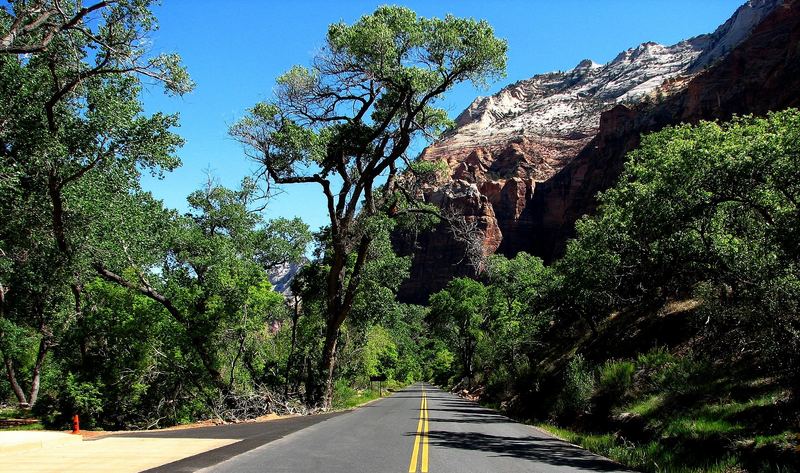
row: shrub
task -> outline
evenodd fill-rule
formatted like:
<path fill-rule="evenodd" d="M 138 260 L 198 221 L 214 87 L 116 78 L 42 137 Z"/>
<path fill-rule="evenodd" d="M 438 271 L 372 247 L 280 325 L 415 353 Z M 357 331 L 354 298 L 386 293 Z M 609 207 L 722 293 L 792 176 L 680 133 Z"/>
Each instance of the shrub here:
<path fill-rule="evenodd" d="M 640 368 L 647 370 L 658 370 L 668 363 L 674 362 L 675 356 L 670 353 L 663 347 L 656 347 L 646 353 L 640 354 L 637 358 L 637 363 Z"/>
<path fill-rule="evenodd" d="M 61 430 L 68 428 L 70 419 L 70 414 L 64 414 L 61 403 L 56 397 L 49 393 L 45 393 L 40 395 L 37 401 L 32 408 L 31 412 L 35 417 L 39 418 L 44 426 L 49 429 Z"/>
<path fill-rule="evenodd" d="M 379 397 L 381 394 L 378 390 L 378 385 L 362 390 L 352 388 L 346 379 L 337 379 L 334 384 L 333 397 L 332 404 L 335 409 L 343 409 L 355 407 L 363 403 Z M 395 389 L 400 386 L 396 381 L 389 380 L 384 387 L 384 389 Z"/>
<path fill-rule="evenodd" d="M 103 387 L 103 383 L 80 382 L 74 374 L 70 373 L 66 378 L 65 395 L 67 402 L 73 409 L 76 413 L 81 414 L 89 418 L 93 418 L 102 412 L 103 399 L 101 394 Z"/>
<path fill-rule="evenodd" d="M 702 361 L 696 360 L 692 355 L 688 355 L 681 358 L 676 358 L 672 361 L 664 365 L 662 369 L 653 375 L 653 380 L 656 386 L 666 394 L 674 396 L 681 396 L 691 394 L 702 388 L 702 383 L 698 383 L 698 379 L 705 370 L 706 366 Z"/>
<path fill-rule="evenodd" d="M 610 394 L 622 395 L 629 389 L 632 384 L 633 376 L 636 368 L 633 362 L 629 361 L 622 361 L 608 360 L 598 370 L 598 385 L 599 390 L 604 391 Z"/>
<path fill-rule="evenodd" d="M 585 412 L 589 409 L 591 398 L 595 388 L 595 379 L 585 360 L 582 355 L 576 354 L 570 361 L 567 367 L 564 380 L 565 384 L 560 396 L 556 404 L 556 411 L 559 416 L 570 416 L 579 414 Z"/>

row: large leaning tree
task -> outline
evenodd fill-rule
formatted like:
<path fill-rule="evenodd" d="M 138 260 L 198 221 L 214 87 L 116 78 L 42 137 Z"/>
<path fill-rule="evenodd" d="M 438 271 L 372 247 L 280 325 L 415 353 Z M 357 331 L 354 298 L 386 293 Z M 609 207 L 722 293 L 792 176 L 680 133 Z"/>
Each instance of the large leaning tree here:
<path fill-rule="evenodd" d="M 261 175 L 268 185 L 316 183 L 325 197 L 330 221 L 331 244 L 326 285 L 326 333 L 316 397 L 325 406 L 330 405 L 337 340 L 340 328 L 350 313 L 374 235 L 374 222 L 387 217 L 394 207 L 387 205 L 398 181 L 396 177 L 410 146 L 418 138 L 433 138 L 444 130 L 449 122 L 445 110 L 436 107 L 437 100 L 456 84 L 467 81 L 481 84 L 505 74 L 507 42 L 495 37 L 493 30 L 487 22 L 448 16 L 443 19 L 419 17 L 410 9 L 384 5 L 351 25 L 336 23 L 329 27 L 325 44 L 309 67 L 296 66 L 278 78 L 274 99 L 257 105 L 231 129 L 232 135 L 243 143 L 247 154 L 261 164 Z"/>

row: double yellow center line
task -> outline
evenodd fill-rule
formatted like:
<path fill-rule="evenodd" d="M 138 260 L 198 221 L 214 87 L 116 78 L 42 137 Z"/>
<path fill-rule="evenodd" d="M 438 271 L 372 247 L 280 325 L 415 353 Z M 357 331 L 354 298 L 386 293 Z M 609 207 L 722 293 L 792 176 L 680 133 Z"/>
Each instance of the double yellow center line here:
<path fill-rule="evenodd" d="M 420 473 L 428 473 L 428 427 L 429 419 L 427 405 L 427 398 L 423 385 L 419 421 L 409 468 L 409 473 L 417 473 L 418 458 L 421 457 Z M 421 446 L 421 456 L 420 454 L 420 444 Z"/>

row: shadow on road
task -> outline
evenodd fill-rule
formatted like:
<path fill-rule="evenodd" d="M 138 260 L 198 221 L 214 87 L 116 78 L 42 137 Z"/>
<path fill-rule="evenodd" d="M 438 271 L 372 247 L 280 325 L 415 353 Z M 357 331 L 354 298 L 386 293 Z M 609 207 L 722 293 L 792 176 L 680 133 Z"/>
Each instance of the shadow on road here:
<path fill-rule="evenodd" d="M 453 423 L 476 424 L 499 423 L 507 423 L 508 421 L 504 419 L 481 417 L 468 417 L 446 418 L 434 418 L 433 417 L 429 418 L 429 423 Z"/>
<path fill-rule="evenodd" d="M 620 471 L 621 466 L 598 457 L 589 452 L 556 439 L 533 437 L 505 437 L 472 432 L 453 432 L 430 430 L 429 435 L 431 445 L 447 448 L 458 448 L 468 450 L 478 450 L 498 455 L 519 458 L 556 466 L 567 466 L 590 471 Z"/>
<path fill-rule="evenodd" d="M 504 431 L 514 431 L 503 428 L 502 424 L 518 425 L 516 422 L 491 410 L 469 401 L 442 396 L 429 410 L 435 416 L 430 418 L 430 426 L 429 437 L 431 446 L 443 448 L 481 451 L 496 456 L 517 458 L 554 466 L 570 467 L 587 471 L 625 471 L 624 467 L 585 450 L 534 430 L 530 436 L 501 435 Z M 447 424 L 458 424 L 459 428 L 449 428 Z M 487 430 L 486 423 L 493 426 Z M 470 428 L 471 423 L 475 428 Z"/>

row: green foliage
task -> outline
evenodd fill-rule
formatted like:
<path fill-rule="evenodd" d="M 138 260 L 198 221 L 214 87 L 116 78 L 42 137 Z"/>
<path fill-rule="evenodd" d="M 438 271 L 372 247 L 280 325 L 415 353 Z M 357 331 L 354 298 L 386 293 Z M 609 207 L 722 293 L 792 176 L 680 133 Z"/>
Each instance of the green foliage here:
<path fill-rule="evenodd" d="M 100 222 L 94 256 L 104 263 L 93 263 L 104 279 L 87 280 L 81 288 L 81 311 L 78 318 L 59 334 L 60 346 L 54 351 L 63 371 L 74 373 L 70 378 L 43 383 L 47 398 L 37 409 L 49 425 L 60 426 L 73 411 L 81 414 L 87 425 L 119 428 L 152 426 L 152 421 L 173 424 L 207 414 L 219 392 L 246 392 L 265 382 L 275 386 L 284 382 L 282 366 L 287 363 L 289 338 L 269 331 L 287 316 L 282 295 L 275 293 L 267 280 L 267 269 L 302 257 L 309 238 L 306 226 L 298 221 L 263 222 L 261 216 L 248 208 L 254 190 L 246 185 L 237 191 L 211 185 L 189 196 L 190 212 L 182 216 L 164 210 L 146 194 L 130 193 L 115 197 L 118 213 L 110 213 Z M 94 239 L 93 226 L 84 233 Z"/>
<path fill-rule="evenodd" d="M 130 2 L 101 2 L 83 11 L 80 2 L 38 2 L 14 1 L 0 12 L 0 31 L 7 40 L 0 49 L 0 115 L 7 117 L 0 132 L 0 265 L 0 318 L 3 322 L 3 358 L 17 373 L 7 372 L 18 383 L 17 398 L 20 404 L 33 403 L 38 395 L 37 384 L 51 360 L 50 353 L 82 321 L 83 287 L 95 277 L 93 267 L 105 254 L 137 258 L 150 241 L 117 241 L 112 231 L 119 222 L 126 223 L 130 208 L 140 208 L 142 214 L 155 209 L 152 199 L 140 191 L 138 179 L 143 171 L 159 174 L 180 164 L 175 152 L 184 141 L 172 131 L 178 125 L 177 115 L 145 114 L 140 98 L 143 76 L 158 80 L 167 92 L 183 94 L 193 87 L 176 54 L 157 55 L 148 50 L 146 36 L 157 27 L 149 0 Z M 11 325 L 27 332 L 27 341 L 12 341 Z M 132 217 L 128 227 L 142 221 Z M 37 348 L 28 348 L 35 338 Z"/>
<path fill-rule="evenodd" d="M 76 411 L 84 414 L 90 418 L 94 418 L 102 412 L 102 405 L 103 401 L 101 392 L 104 388 L 103 384 L 98 384 L 87 382 L 79 382 L 74 374 L 69 373 L 65 381 L 66 389 L 64 401 L 72 406 Z"/>
<path fill-rule="evenodd" d="M 553 320 L 552 296 L 560 280 L 551 268 L 545 267 L 541 259 L 521 252 L 511 260 L 496 254 L 488 259 L 484 283 L 465 278 L 458 278 L 451 281 L 445 289 L 431 296 L 428 320 L 435 336 L 445 342 L 448 348 L 447 353 L 456 354 L 456 362 L 446 372 L 448 363 L 435 362 L 436 370 L 434 379 L 443 384 L 459 383 L 465 376 L 468 383 L 473 379 L 487 387 L 489 394 L 501 398 L 514 391 L 518 382 L 529 373 L 531 356 L 544 346 L 543 336 Z"/>
<path fill-rule="evenodd" d="M 761 468 L 764 459 L 781 468 L 780 451 L 786 448 L 774 434 L 789 429 L 795 407 L 781 407 L 781 401 L 767 400 L 751 377 L 769 376 L 769 391 L 792 385 L 798 361 L 798 280 L 798 170 L 800 113 L 793 109 L 761 117 L 738 117 L 726 123 L 702 122 L 696 125 L 680 125 L 645 136 L 639 149 L 631 153 L 618 185 L 601 194 L 599 212 L 578 222 L 576 239 L 569 242 L 565 256 L 553 265 L 554 283 L 545 300 L 556 309 L 554 337 L 592 332 L 551 348 L 557 353 L 595 338 L 620 336 L 602 331 L 638 313 L 650 318 L 666 317 L 656 310 L 670 300 L 692 299 L 693 308 L 680 331 L 681 355 L 661 347 L 639 355 L 633 360 L 600 360 L 595 387 L 578 403 L 565 410 L 578 382 L 567 382 L 554 411 L 562 422 L 571 422 L 589 407 L 595 419 L 582 428 L 615 429 L 640 440 L 634 442 L 609 434 L 576 434 L 575 441 L 645 471 L 702 471 L 747 466 L 748 470 Z M 771 446 L 748 450 L 762 437 L 775 439 Z M 664 321 L 652 320 L 654 326 L 669 332 L 673 329 Z M 576 320 L 589 324 L 585 330 Z M 644 318 L 635 325 L 647 326 Z"/>
<path fill-rule="evenodd" d="M 572 424 L 577 430 L 543 426 L 561 437 L 641 471 L 726 471 L 729 467 L 763 472 L 765 458 L 770 459 L 773 468 L 790 468 L 791 457 L 781 457 L 780 452 L 789 450 L 787 431 L 792 429 L 793 415 L 786 401 L 787 390 L 769 379 L 738 377 L 712 369 L 690 354 L 679 356 L 662 348 L 656 348 L 640 355 L 634 360 L 609 360 L 596 369 L 596 378 L 592 377 L 583 360 L 572 359 L 567 370 L 567 382 L 557 406 L 562 409 L 559 420 L 569 422 L 588 408 L 595 417 L 601 412 L 599 403 L 611 403 L 610 417 L 593 424 L 585 421 Z M 585 392 L 582 405 L 572 405 L 569 410 L 563 411 L 569 398 L 574 397 L 575 385 L 589 386 Z M 570 381 L 572 377 L 583 381 Z"/>
<path fill-rule="evenodd" d="M 439 346 L 433 355 L 435 356 L 431 364 L 432 378 L 438 385 L 450 385 L 452 380 L 451 378 L 455 368 L 456 357 L 449 349 L 443 346 Z"/>
<path fill-rule="evenodd" d="M 350 386 L 347 381 L 341 379 L 336 381 L 334 386 L 332 407 L 335 409 L 348 409 L 353 408 L 370 401 L 379 398 L 381 394 L 378 389 L 367 388 L 361 389 L 356 389 Z"/>
<path fill-rule="evenodd" d="M 258 231 L 255 236 L 258 240 L 256 244 L 257 250 L 256 258 L 263 266 L 268 268 L 287 263 L 294 263 L 304 260 L 305 252 L 312 240 L 312 235 L 308 226 L 298 217 L 291 219 L 279 218 L 270 220 L 263 229 Z"/>
<path fill-rule="evenodd" d="M 366 376 L 384 376 L 388 379 L 394 379 L 394 374 L 398 358 L 397 346 L 392 339 L 391 334 L 385 329 L 379 326 L 373 326 L 367 333 L 365 346 L 363 350 L 364 368 Z"/>
<path fill-rule="evenodd" d="M 0 431 L 30 431 L 43 430 L 45 429 L 45 425 L 39 422 L 34 423 L 1 428 L 0 427 Z"/>
<path fill-rule="evenodd" d="M 417 181 L 422 181 L 427 184 L 433 184 L 439 182 L 443 178 L 447 177 L 447 173 L 450 171 L 446 161 L 442 160 L 425 160 L 419 159 L 409 164 L 408 171 L 413 173 Z"/>
<path fill-rule="evenodd" d="M 630 361 L 622 361 L 608 360 L 598 368 L 598 377 L 597 381 L 598 389 L 614 395 L 623 395 L 628 388 L 632 385 L 633 377 L 636 368 L 634 363 Z"/>
<path fill-rule="evenodd" d="M 674 359 L 668 362 L 664 363 L 652 378 L 652 382 L 662 391 L 671 395 L 683 395 L 692 394 L 697 388 L 701 377 L 708 372 L 708 367 L 700 360 L 696 360 L 691 354 L 683 357 Z"/>
<path fill-rule="evenodd" d="M 657 410 L 663 408 L 665 397 L 661 394 L 653 394 L 636 401 L 635 401 L 628 405 L 620 408 L 620 412 L 629 412 L 637 415 L 646 416 L 651 416 L 656 413 Z"/>
<path fill-rule="evenodd" d="M 422 307 L 399 303 L 395 297 L 397 289 L 408 274 L 409 258 L 395 256 L 389 241 L 389 232 L 393 226 L 391 220 L 377 217 L 367 224 L 372 226 L 377 236 L 370 247 L 370 257 L 364 267 L 351 314 L 342 327 L 337 342 L 337 368 L 335 373 L 338 383 L 345 386 L 362 385 L 373 375 L 385 374 L 390 380 L 405 383 L 430 378 L 429 342 L 424 323 L 426 312 Z M 303 299 L 297 326 L 297 354 L 294 359 L 319 360 L 325 333 L 326 260 L 329 254 L 324 252 L 302 269 L 292 284 L 293 291 Z M 291 369 L 291 383 L 297 386 L 314 384 L 313 375 L 296 366 Z M 318 235 L 321 245 L 329 245 L 324 232 Z M 357 262 L 352 256 L 347 264 L 352 268 Z M 334 399 L 345 395 L 334 391 Z"/>
<path fill-rule="evenodd" d="M 302 173 L 309 165 L 322 167 L 318 177 L 325 178 L 331 173 L 346 173 L 340 177 L 350 179 L 373 178 L 370 166 L 379 171 L 394 163 L 416 134 L 435 135 L 449 125 L 446 113 L 432 106 L 433 102 L 455 85 L 464 81 L 481 83 L 504 74 L 506 43 L 494 37 L 491 27 L 485 22 L 448 16 L 444 19 L 420 18 L 410 9 L 394 6 L 383 6 L 351 25 L 337 23 L 329 27 L 325 47 L 312 68 L 295 66 L 277 79 L 276 101 L 255 105 L 245 117 L 231 128 L 231 134 L 255 151 L 267 170 L 268 178 L 279 184 L 297 182 L 319 182 Z M 362 161 L 351 176 L 338 165 L 349 166 L 357 158 Z M 413 127 L 397 128 L 407 118 L 414 118 Z M 405 113 L 395 105 L 410 101 Z M 383 152 L 393 148 L 386 157 Z M 338 163 L 343 154 L 346 161 Z"/>
<path fill-rule="evenodd" d="M 742 402 L 708 401 L 714 391 L 714 383 L 702 384 L 698 381 L 693 382 L 700 387 L 700 397 L 684 399 L 679 405 L 673 401 L 680 393 L 665 393 L 658 388 L 652 392 L 645 381 L 640 380 L 635 382 L 633 393 L 643 389 L 640 399 L 616 411 L 640 416 L 647 422 L 646 433 L 626 430 L 606 434 L 579 432 L 548 426 L 543 427 L 568 440 L 642 471 L 729 471 L 725 468 L 743 467 L 753 462 L 747 449 L 739 450 L 736 446 L 745 445 L 763 437 L 755 434 L 752 426 L 746 426 L 742 421 L 757 412 L 765 412 L 773 408 L 778 397 L 774 395 L 758 396 Z M 769 448 L 786 447 L 786 433 L 771 437 Z M 632 441 L 626 438 L 629 434 L 645 440 Z M 654 437 L 658 440 L 648 440 Z"/>
<path fill-rule="evenodd" d="M 0 204 L 0 353 L 26 391 L 41 377 L 44 392 L 32 410 L 49 427 L 63 428 L 72 413 L 79 413 L 87 426 L 141 428 L 185 422 L 239 406 L 238 398 L 256 398 L 266 391 L 318 404 L 320 388 L 330 387 L 336 408 L 351 407 L 379 395 L 365 386 L 369 376 L 386 375 L 392 386 L 424 379 L 446 385 L 479 383 L 488 399 L 553 407 L 541 416 L 600 430 L 613 426 L 615 433 L 558 432 L 573 441 L 644 471 L 720 471 L 742 464 L 744 443 L 760 448 L 784 447 L 791 428 L 785 387 L 800 365 L 800 209 L 800 112 L 789 110 L 764 116 L 676 126 L 645 136 L 615 186 L 600 195 L 598 212 L 581 220 L 563 258 L 549 266 L 529 254 L 490 257 L 479 280 L 457 278 L 431 297 L 428 308 L 399 303 L 395 294 L 409 274 L 410 258 L 395 255 L 390 237 L 396 231 L 417 232 L 440 224 L 440 209 L 420 200 L 422 187 L 440 184 L 448 169 L 444 161 L 415 160 L 401 169 L 412 141 L 434 139 L 453 124 L 437 104 L 442 95 L 466 80 L 481 85 L 504 74 L 506 45 L 485 22 L 452 17 L 426 19 L 403 7 L 385 6 L 351 24 L 333 24 L 312 67 L 294 67 L 278 78 L 274 99 L 253 106 L 229 131 L 259 164 L 259 178 L 245 179 L 238 190 L 210 183 L 188 196 L 189 210 L 183 216 L 166 208 L 138 186 L 142 171 L 159 175 L 178 166 L 177 116 L 143 112 L 140 73 L 161 80 L 169 93 L 187 93 L 192 84 L 176 55 L 147 55 L 141 36 L 156 27 L 149 1 L 116 2 L 82 25 L 94 34 L 58 29 L 49 43 L 39 44 L 47 30 L 24 31 L 0 52 Z M 689 314 L 693 348 L 659 349 L 617 360 L 614 346 L 593 345 L 613 318 L 653 313 L 667 301 L 691 297 L 697 308 Z M 331 224 L 314 235 L 300 219 L 265 220 L 259 199 L 272 193 L 272 185 L 319 184 L 326 201 Z M 312 238 L 318 248 L 291 285 L 296 297 L 289 308 L 267 279 L 269 269 L 304 262 Z M 6 35 L 17 17 L 31 17 L 30 1 L 0 10 L 0 32 Z M 763 373 L 766 387 L 736 377 L 729 368 L 746 358 Z M 75 2 L 65 2 L 66 17 L 77 14 Z M 9 383 L 0 393 L 6 398 L 15 395 Z"/>
<path fill-rule="evenodd" d="M 487 269 L 489 296 L 489 305 L 492 311 L 491 336 L 487 337 L 491 344 L 490 354 L 493 360 L 487 364 L 492 366 L 505 365 L 511 374 L 517 375 L 527 360 L 526 354 L 535 351 L 541 344 L 541 335 L 552 320 L 552 310 L 550 296 L 558 278 L 551 268 L 545 267 L 541 259 L 522 252 L 510 259 L 495 254 L 489 258 Z"/>
<path fill-rule="evenodd" d="M 675 362 L 676 357 L 663 347 L 656 347 L 644 353 L 639 354 L 637 358 L 637 364 L 648 370 L 655 370 L 669 363 Z"/>
<path fill-rule="evenodd" d="M 412 180 L 399 175 L 398 164 L 417 139 L 432 140 L 452 124 L 444 110 L 435 106 L 443 94 L 465 81 L 481 84 L 505 73 L 507 43 L 495 37 L 492 29 L 486 22 L 448 16 L 443 19 L 418 17 L 412 10 L 397 6 L 382 6 L 352 24 L 338 23 L 329 26 L 325 44 L 310 67 L 295 66 L 278 78 L 273 100 L 255 105 L 229 132 L 244 145 L 246 154 L 257 161 L 266 186 L 305 183 L 318 184 L 326 200 L 329 219 L 323 257 L 326 268 L 325 337 L 316 389 L 317 402 L 330 405 L 338 339 L 344 324 L 353 312 L 360 313 L 356 300 L 363 279 L 369 279 L 370 262 L 379 260 L 374 250 L 397 219 L 404 226 L 430 227 L 436 223 L 437 209 L 423 202 L 418 193 L 404 184 Z M 383 188 L 376 184 L 389 175 Z M 388 298 L 385 291 L 377 297 Z M 393 266 L 404 264 L 396 259 Z"/>
<path fill-rule="evenodd" d="M 364 64 L 367 72 L 379 78 L 395 77 L 419 89 L 434 88 L 440 81 L 439 72 L 462 74 L 464 79 L 482 81 L 503 73 L 505 69 L 506 42 L 495 38 L 491 27 L 484 21 L 457 18 L 449 15 L 443 19 L 434 18 L 428 19 L 418 17 L 410 9 L 393 6 L 382 6 L 371 15 L 365 16 L 351 26 L 340 23 L 331 25 L 328 32 L 328 42 L 332 52 L 345 55 L 353 60 L 355 64 Z M 422 66 L 427 62 L 432 65 L 428 69 Z"/>
<path fill-rule="evenodd" d="M 556 413 L 561 416 L 568 416 L 579 415 L 588 411 L 595 388 L 595 379 L 584 358 L 579 353 L 571 358 L 564 374 L 564 386 L 559 397 L 555 410 Z"/>
<path fill-rule="evenodd" d="M 28 327 L 19 325 L 5 318 L 0 318 L 0 349 L 5 356 L 17 361 L 23 369 L 28 368 L 34 363 L 34 353 L 39 340 L 34 330 Z"/>
<path fill-rule="evenodd" d="M 543 423 L 539 427 L 569 442 L 574 443 L 594 452 L 612 459 L 638 471 L 652 472 L 656 473 L 666 471 L 680 473 L 727 473 L 731 471 L 738 471 L 740 464 L 734 456 L 721 459 L 711 459 L 699 464 L 687 464 L 681 454 L 676 452 L 670 447 L 656 441 L 649 442 L 641 445 L 628 442 L 623 438 L 610 434 L 579 433 Z"/>
<path fill-rule="evenodd" d="M 461 374 L 471 383 L 475 370 L 475 356 L 479 344 L 484 337 L 490 315 L 488 308 L 488 291 L 485 286 L 478 282 L 467 278 L 458 278 L 451 281 L 446 288 L 430 296 L 430 307 L 429 322 L 432 328 L 456 349 L 461 367 Z"/>
<path fill-rule="evenodd" d="M 572 309 L 581 316 L 601 309 L 601 314 L 623 304 L 650 303 L 696 288 L 704 303 L 703 313 L 710 322 L 708 329 L 726 338 L 729 343 L 740 344 L 756 334 L 766 350 L 788 352 L 798 345 L 797 316 L 799 238 L 797 221 L 800 169 L 796 160 L 800 114 L 796 109 L 771 114 L 765 118 L 737 117 L 727 123 L 702 122 L 698 124 L 676 126 L 644 137 L 641 147 L 630 154 L 620 184 L 600 195 L 601 209 L 596 216 L 583 219 L 578 226 L 578 238 L 569 244 L 566 256 L 556 265 L 566 276 L 565 286 L 571 289 Z M 796 363 L 796 358 L 782 357 L 786 364 Z"/>
<path fill-rule="evenodd" d="M 545 267 L 541 259 L 524 253 L 519 253 L 511 260 L 499 255 L 494 255 L 489 258 L 487 270 L 490 290 L 496 302 L 494 308 L 499 317 L 524 324 L 532 335 L 542 328 L 542 325 L 548 322 L 546 300 L 555 276 L 550 268 Z"/>

